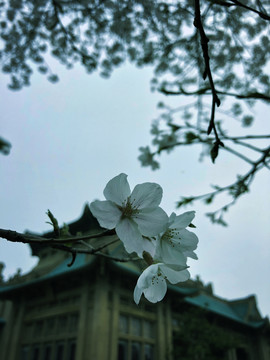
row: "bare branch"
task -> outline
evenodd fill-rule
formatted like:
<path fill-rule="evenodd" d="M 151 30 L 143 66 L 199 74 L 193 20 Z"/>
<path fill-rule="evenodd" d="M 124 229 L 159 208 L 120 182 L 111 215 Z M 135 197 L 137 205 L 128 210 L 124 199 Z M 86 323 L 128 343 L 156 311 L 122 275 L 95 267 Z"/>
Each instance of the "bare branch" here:
<path fill-rule="evenodd" d="M 244 4 L 237 0 L 230 0 L 230 2 L 225 1 L 221 0 L 216 0 L 218 1 L 212 0 L 207 0 L 218 5 L 221 5 L 227 7 L 236 6 L 241 7 L 245 9 L 255 13 L 259 15 L 262 19 L 270 21 L 270 16 L 265 12 L 259 11 Z"/>
<path fill-rule="evenodd" d="M 222 91 L 216 89 L 216 93 L 222 95 L 234 97 L 240 99 L 250 99 L 261 100 L 265 101 L 270 102 L 270 97 L 269 95 L 257 92 L 253 92 L 245 94 L 239 94 L 230 92 Z M 158 91 L 166 95 L 184 95 L 188 96 L 205 95 L 210 95 L 211 93 L 211 88 L 209 87 L 205 87 L 192 92 L 185 91 L 181 85 L 179 91 L 172 91 L 168 90 L 163 87 L 159 88 Z"/>
<path fill-rule="evenodd" d="M 201 45 L 203 53 L 205 64 L 205 68 L 203 76 L 204 81 L 208 77 L 211 89 L 212 95 L 212 107 L 211 116 L 208 129 L 208 135 L 214 130 L 216 141 L 217 146 L 221 145 L 216 129 L 214 120 L 215 116 L 215 107 L 220 105 L 220 100 L 218 97 L 215 87 L 210 66 L 210 60 L 209 56 L 208 47 L 209 38 L 206 36 L 201 19 L 200 8 L 200 0 L 195 0 L 195 11 L 194 26 L 199 30 L 201 41 Z"/>
<path fill-rule="evenodd" d="M 59 238 L 45 238 L 40 236 L 29 234 L 25 234 L 19 233 L 15 231 L 10 230 L 0 229 L 0 237 L 12 242 L 16 242 L 34 244 L 34 243 L 41 244 L 51 245 L 67 243 L 75 243 L 82 240 L 88 240 L 102 237 L 116 235 L 115 230 L 107 230 L 103 232 L 96 234 L 81 236 L 77 237 Z"/>

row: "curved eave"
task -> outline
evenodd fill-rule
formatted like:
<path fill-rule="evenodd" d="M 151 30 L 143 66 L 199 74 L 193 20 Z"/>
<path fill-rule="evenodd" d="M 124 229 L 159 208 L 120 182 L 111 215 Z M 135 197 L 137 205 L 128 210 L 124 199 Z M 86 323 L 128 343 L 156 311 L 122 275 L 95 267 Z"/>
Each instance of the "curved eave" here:
<path fill-rule="evenodd" d="M 17 284 L 1 286 L 0 289 L 0 297 L 8 297 L 9 295 L 13 295 L 19 291 L 24 290 L 27 288 L 44 283 L 44 282 L 49 281 L 53 279 L 57 279 L 72 273 L 72 274 L 80 271 L 94 264 L 96 257 L 94 256 L 86 260 L 86 254 L 78 254 L 74 263 L 71 267 L 67 266 L 70 264 L 70 258 L 65 259 L 62 263 L 57 266 L 51 271 L 45 275 L 35 279 L 25 282 Z"/>
<path fill-rule="evenodd" d="M 245 326 L 255 329 L 262 328 L 265 324 L 265 318 L 260 321 L 253 322 L 244 320 L 237 315 L 230 306 L 229 303 L 227 303 L 214 297 L 212 297 L 206 294 L 198 294 L 197 296 L 191 297 L 185 297 L 185 301 L 191 304 L 199 307 L 216 314 L 224 318 L 229 319 L 238 323 Z"/>

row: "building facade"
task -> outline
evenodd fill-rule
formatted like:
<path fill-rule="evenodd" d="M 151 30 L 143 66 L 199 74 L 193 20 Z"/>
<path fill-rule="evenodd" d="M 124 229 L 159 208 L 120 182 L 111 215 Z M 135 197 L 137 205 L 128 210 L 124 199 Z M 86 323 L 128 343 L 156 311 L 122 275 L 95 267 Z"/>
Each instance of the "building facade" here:
<path fill-rule="evenodd" d="M 39 263 L 29 274 L 22 276 L 17 275 L 14 279 L 0 285 L 0 360 L 169 360 L 184 359 L 265 360 L 270 360 L 270 333 L 268 320 L 261 317 L 257 308 L 254 296 L 232 301 L 224 300 L 213 294 L 211 285 L 204 286 L 200 280 L 188 281 L 180 286 L 169 286 L 165 299 L 160 303 L 152 304 L 142 298 L 138 307 L 133 300 L 133 291 L 142 267 L 140 263 L 120 263 L 101 257 L 83 254 L 77 255 L 74 265 L 70 266 L 70 255 L 58 250 L 42 247 L 32 247 L 33 254 L 39 256 Z M 82 218 L 68 226 L 71 234 L 95 232 L 99 227 L 86 206 Z M 116 254 L 124 250 L 115 248 Z"/>

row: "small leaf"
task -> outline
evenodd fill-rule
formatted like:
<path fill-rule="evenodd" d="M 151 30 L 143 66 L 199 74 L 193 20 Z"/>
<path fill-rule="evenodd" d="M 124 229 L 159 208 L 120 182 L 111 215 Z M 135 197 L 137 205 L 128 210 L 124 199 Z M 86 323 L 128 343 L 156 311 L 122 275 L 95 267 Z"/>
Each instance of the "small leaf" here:
<path fill-rule="evenodd" d="M 8 141 L 0 137 L 0 152 L 5 155 L 8 155 L 10 153 L 11 145 Z"/>
<path fill-rule="evenodd" d="M 215 142 L 212 148 L 210 153 L 211 157 L 213 163 L 215 163 L 216 158 L 218 157 L 219 149 L 219 143 L 217 142 Z"/>
<path fill-rule="evenodd" d="M 59 81 L 59 79 L 57 75 L 53 74 L 51 76 L 50 74 L 47 78 L 50 82 L 55 83 Z"/>
<path fill-rule="evenodd" d="M 244 117 L 243 115 L 242 121 L 242 125 L 243 127 L 247 127 L 251 126 L 254 120 L 254 117 L 249 115 L 245 115 Z"/>
<path fill-rule="evenodd" d="M 48 72 L 48 68 L 45 66 L 39 66 L 38 69 L 38 71 L 42 73 L 43 74 L 47 73 Z"/>
<path fill-rule="evenodd" d="M 51 224 L 49 221 L 48 223 L 52 225 L 54 229 L 54 232 L 57 237 L 59 237 L 60 233 L 60 231 L 57 219 L 54 216 L 48 208 L 48 211 L 46 213 L 50 220 L 51 220 Z"/>
<path fill-rule="evenodd" d="M 185 205 L 190 204 L 194 201 L 194 197 L 187 198 L 183 197 L 181 198 L 183 199 L 176 203 L 178 204 L 176 204 L 177 208 L 178 208 Z"/>
<path fill-rule="evenodd" d="M 189 144 L 193 142 L 193 140 L 197 139 L 197 135 L 194 133 L 190 131 L 190 132 L 185 133 L 185 138 L 187 139 L 185 139 L 187 144 Z"/>
<path fill-rule="evenodd" d="M 210 196 L 208 197 L 204 200 L 206 204 L 208 204 L 212 203 L 213 199 L 213 196 Z"/>

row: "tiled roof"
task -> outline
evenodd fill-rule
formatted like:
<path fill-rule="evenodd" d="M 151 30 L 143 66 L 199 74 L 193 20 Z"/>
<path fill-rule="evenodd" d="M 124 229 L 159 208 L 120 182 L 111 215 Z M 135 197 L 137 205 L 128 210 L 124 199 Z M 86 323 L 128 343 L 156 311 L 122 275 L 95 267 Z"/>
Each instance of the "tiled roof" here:
<path fill-rule="evenodd" d="M 196 306 L 198 306 L 212 312 L 222 316 L 238 322 L 242 324 L 256 328 L 262 326 L 265 322 L 264 318 L 260 321 L 249 321 L 245 320 L 244 312 L 242 316 L 234 311 L 234 309 L 230 306 L 230 302 L 207 294 L 200 294 L 193 297 L 185 297 L 185 301 Z M 247 302 L 243 301 L 242 303 L 244 307 Z"/>
<path fill-rule="evenodd" d="M 72 266 L 70 268 L 68 265 L 70 262 L 70 258 L 65 259 L 64 261 L 49 272 L 46 274 L 40 277 L 26 281 L 22 283 L 8 285 L 0 286 L 0 295 L 3 294 L 17 290 L 23 288 L 27 286 L 31 286 L 39 283 L 59 276 L 66 275 L 72 272 L 74 272 L 90 265 L 91 265 L 95 258 L 95 257 L 86 260 L 86 255 L 84 254 L 79 254 L 76 256 L 76 260 Z"/>

